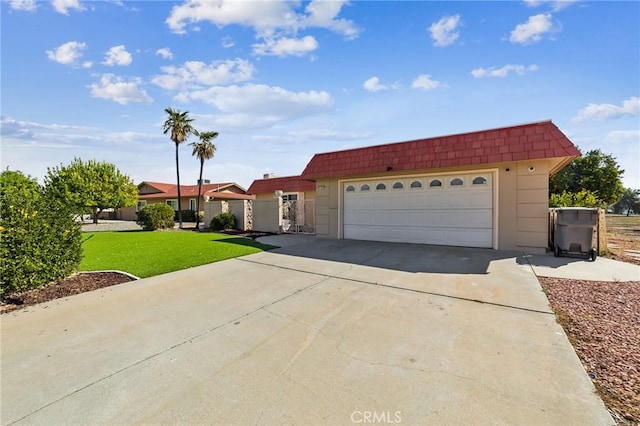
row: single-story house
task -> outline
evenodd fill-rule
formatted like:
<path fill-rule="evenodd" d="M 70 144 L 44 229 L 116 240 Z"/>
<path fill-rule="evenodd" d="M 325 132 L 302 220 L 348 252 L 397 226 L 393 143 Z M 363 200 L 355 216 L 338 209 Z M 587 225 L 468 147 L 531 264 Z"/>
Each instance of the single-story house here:
<path fill-rule="evenodd" d="M 126 220 L 136 220 L 136 213 L 147 205 L 155 203 L 164 203 L 172 206 L 174 210 L 178 211 L 178 196 L 176 184 L 145 181 L 138 185 L 139 196 L 137 206 L 123 209 L 121 209 L 121 219 Z M 246 194 L 245 188 L 233 182 L 217 183 L 211 183 L 206 181 L 202 185 L 201 191 L 200 210 L 204 211 L 204 202 L 218 200 L 223 201 L 253 199 L 254 197 Z M 187 210 L 196 211 L 196 201 L 198 197 L 198 185 L 181 185 L 181 203 L 180 207 L 182 211 Z"/>
<path fill-rule="evenodd" d="M 301 175 L 302 179 L 316 182 L 315 231 L 318 237 L 476 247 L 533 252 L 545 252 L 548 240 L 548 179 L 581 154 L 572 143 L 550 120 L 528 124 L 319 154 L 314 155 Z"/>
<path fill-rule="evenodd" d="M 277 190 L 281 195 L 283 201 L 307 201 L 315 199 L 316 186 L 314 182 L 308 180 L 304 180 L 297 176 L 277 177 L 271 174 L 265 174 L 263 179 L 254 180 L 247 190 L 247 193 L 255 195 L 257 199 L 274 198 Z"/>

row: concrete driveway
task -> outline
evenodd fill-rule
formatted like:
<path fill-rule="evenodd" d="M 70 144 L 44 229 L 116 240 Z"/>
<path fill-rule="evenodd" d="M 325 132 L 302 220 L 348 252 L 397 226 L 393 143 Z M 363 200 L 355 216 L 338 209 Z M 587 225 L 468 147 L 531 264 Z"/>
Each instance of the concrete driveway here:
<path fill-rule="evenodd" d="M 280 249 L 129 283 L 2 315 L 1 424 L 130 424 L 151 423 L 219 424 L 357 424 L 365 423 L 426 424 L 614 424 L 557 322 L 530 266 L 516 253 L 468 249 L 348 241 L 298 240 Z"/>

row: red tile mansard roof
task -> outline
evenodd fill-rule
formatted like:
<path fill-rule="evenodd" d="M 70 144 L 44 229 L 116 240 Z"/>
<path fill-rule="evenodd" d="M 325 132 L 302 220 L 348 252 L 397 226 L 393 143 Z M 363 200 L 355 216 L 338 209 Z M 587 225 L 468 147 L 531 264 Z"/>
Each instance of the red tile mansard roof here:
<path fill-rule="evenodd" d="M 307 180 L 303 180 L 298 176 L 290 176 L 286 177 L 275 177 L 271 178 L 254 180 L 246 192 L 252 194 L 272 193 L 277 190 L 281 190 L 286 193 L 289 192 L 298 192 L 315 191 L 315 183 Z"/>
<path fill-rule="evenodd" d="M 391 171 L 411 171 L 415 170 L 480 165 L 494 163 L 551 158 L 564 158 L 550 173 L 554 174 L 581 154 L 570 140 L 549 120 L 528 124 L 425 139 L 318 154 L 314 155 L 301 175 L 302 179 L 311 180 L 381 173 Z"/>

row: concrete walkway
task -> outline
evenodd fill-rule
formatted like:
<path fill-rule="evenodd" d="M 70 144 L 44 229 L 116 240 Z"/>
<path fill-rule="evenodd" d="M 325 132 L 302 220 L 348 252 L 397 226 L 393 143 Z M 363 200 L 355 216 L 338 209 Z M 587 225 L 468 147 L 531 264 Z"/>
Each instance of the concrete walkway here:
<path fill-rule="evenodd" d="M 566 278 L 595 281 L 640 281 L 640 266 L 607 258 L 599 257 L 593 262 L 581 257 L 555 257 L 551 254 L 546 255 L 532 255 L 526 256 L 526 260 L 530 263 L 534 271 L 537 276 L 559 278 Z"/>
<path fill-rule="evenodd" d="M 365 422 L 415 424 L 513 424 L 604 425 L 613 423 L 552 312 L 527 260 L 515 253 L 395 244 L 315 240 L 257 254 L 133 282 L 32 307 L 2 316 L 1 424 L 138 424 L 142 423 L 237 424 L 350 424 Z"/>

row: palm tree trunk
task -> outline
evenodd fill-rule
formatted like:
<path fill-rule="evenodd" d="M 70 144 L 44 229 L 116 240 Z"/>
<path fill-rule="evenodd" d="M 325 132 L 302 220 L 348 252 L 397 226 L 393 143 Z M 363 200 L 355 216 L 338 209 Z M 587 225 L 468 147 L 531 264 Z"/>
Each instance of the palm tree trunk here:
<path fill-rule="evenodd" d="M 178 203 L 178 208 L 177 213 L 179 225 L 179 228 L 182 229 L 183 225 L 182 226 L 181 204 L 181 194 L 180 185 L 179 164 L 178 150 L 179 144 L 177 143 L 175 144 L 176 148 L 176 163 L 177 181 Z"/>
<path fill-rule="evenodd" d="M 201 195 L 202 179 L 204 160 L 205 159 L 201 158 L 200 164 L 200 170 L 198 184 L 198 195 L 196 205 L 196 230 L 200 229 L 199 228 L 199 219 L 200 203 Z"/>

